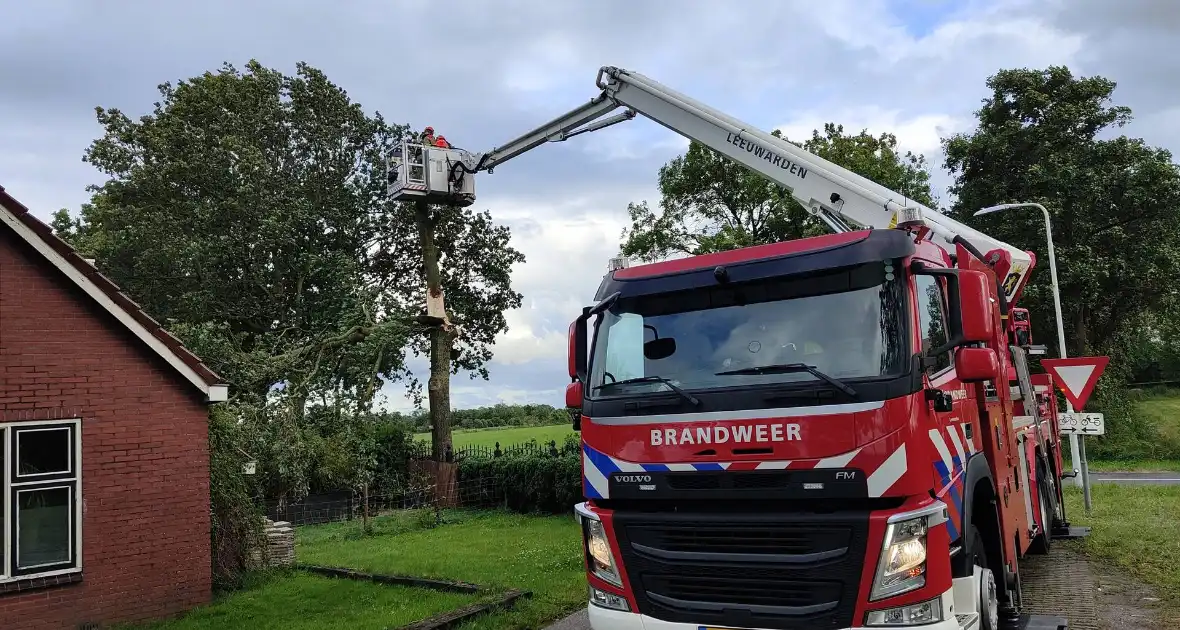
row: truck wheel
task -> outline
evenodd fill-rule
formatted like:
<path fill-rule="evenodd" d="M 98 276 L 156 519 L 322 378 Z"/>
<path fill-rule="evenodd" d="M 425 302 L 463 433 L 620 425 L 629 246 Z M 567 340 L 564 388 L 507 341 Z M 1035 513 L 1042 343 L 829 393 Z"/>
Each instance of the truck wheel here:
<path fill-rule="evenodd" d="M 984 542 L 978 530 L 971 528 L 970 548 L 971 560 L 974 566 L 974 572 L 978 572 L 978 608 L 979 630 L 999 630 L 999 592 L 993 572 L 988 568 Z"/>
<path fill-rule="evenodd" d="M 1040 515 L 1043 523 L 1042 531 L 1030 542 L 1029 553 L 1040 555 L 1048 554 L 1050 550 L 1053 524 L 1056 519 L 1053 498 L 1051 494 L 1051 485 L 1048 480 L 1046 467 L 1039 460 L 1037 465 L 1038 479 L 1037 489 L 1038 491 Z"/>

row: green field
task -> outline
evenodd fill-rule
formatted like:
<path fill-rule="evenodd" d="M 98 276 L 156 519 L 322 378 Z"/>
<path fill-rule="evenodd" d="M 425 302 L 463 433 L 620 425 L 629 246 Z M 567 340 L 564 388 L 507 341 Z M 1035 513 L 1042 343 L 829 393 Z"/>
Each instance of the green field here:
<path fill-rule="evenodd" d="M 225 628 L 247 628 L 263 630 L 381 630 L 400 627 L 516 588 L 530 591 L 532 596 L 518 601 L 513 608 L 484 615 L 462 625 L 462 630 L 536 630 L 586 604 L 586 585 L 578 524 L 571 515 L 546 517 L 460 509 L 443 511 L 441 523 L 436 523 L 433 510 L 408 510 L 374 518 L 370 535 L 363 534 L 360 520 L 297 528 L 297 556 L 300 563 L 358 569 L 367 572 L 457 580 L 479 584 L 488 590 L 483 594 L 460 594 L 323 577 L 296 570 L 254 574 L 248 586 L 177 618 L 124 628 L 142 630 L 211 630 Z"/>
<path fill-rule="evenodd" d="M 255 577 L 256 583 L 248 588 L 228 594 L 213 604 L 198 608 L 179 618 L 138 626 L 144 630 L 217 630 L 225 628 L 249 628 L 259 630 L 379 630 L 405 625 L 477 601 L 474 595 L 441 592 L 425 589 L 383 585 L 317 576 L 297 571 Z"/>
<path fill-rule="evenodd" d="M 1171 391 L 1166 395 L 1149 398 L 1138 403 L 1138 411 L 1151 420 L 1158 427 L 1161 439 L 1166 442 L 1174 444 L 1180 444 L 1180 392 Z"/>
<path fill-rule="evenodd" d="M 586 604 L 586 586 L 579 528 L 572 515 L 544 517 L 497 512 L 445 511 L 443 525 L 432 526 L 432 522 L 407 513 L 376 518 L 373 536 L 362 536 L 357 521 L 297 529 L 297 556 L 300 562 L 351 568 L 372 572 L 471 581 L 499 592 L 515 588 L 529 590 L 533 596 L 518 602 L 514 608 L 482 617 L 461 626 L 463 630 L 537 629 Z"/>
<path fill-rule="evenodd" d="M 484 429 L 462 430 L 454 430 L 453 435 L 453 442 L 456 448 L 462 448 L 466 446 L 485 446 L 493 448 L 498 441 L 502 447 L 528 442 L 531 438 L 542 444 L 553 440 L 560 446 L 567 436 L 576 434 L 569 424 L 556 425 L 529 427 L 500 427 Z M 415 434 L 415 441 L 429 443 L 431 438 L 430 432 Z"/>

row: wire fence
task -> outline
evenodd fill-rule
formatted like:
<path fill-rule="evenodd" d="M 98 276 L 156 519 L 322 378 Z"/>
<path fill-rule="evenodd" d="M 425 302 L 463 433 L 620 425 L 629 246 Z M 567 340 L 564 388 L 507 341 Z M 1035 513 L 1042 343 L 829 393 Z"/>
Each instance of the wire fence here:
<path fill-rule="evenodd" d="M 444 461 L 459 462 L 467 459 L 476 458 L 489 459 L 510 456 L 548 455 L 555 456 L 567 453 L 568 447 L 564 444 L 558 444 L 554 439 L 548 442 L 540 443 L 534 441 L 512 444 L 503 446 L 497 441 L 494 446 L 480 445 L 467 445 L 451 451 L 449 455 L 444 453 Z M 432 455 L 431 445 L 416 441 L 411 448 L 410 458 L 420 460 L 430 459 Z"/>
<path fill-rule="evenodd" d="M 443 470 L 440 481 L 422 478 L 418 484 L 408 486 L 401 492 L 378 494 L 339 492 L 311 495 L 294 502 L 269 501 L 266 506 L 266 517 L 273 521 L 285 521 L 294 526 L 316 525 L 361 519 L 367 515 L 372 518 L 409 510 L 458 508 L 487 509 L 505 506 L 507 492 L 498 479 L 485 476 L 456 480 L 453 471 Z"/>
<path fill-rule="evenodd" d="M 444 463 L 432 461 L 430 444 L 414 443 L 408 455 L 410 472 L 408 478 L 395 480 L 391 485 L 398 490 L 366 493 L 362 491 L 344 490 L 311 494 L 295 501 L 271 500 L 265 503 L 265 516 L 273 521 L 284 521 L 296 526 L 313 525 L 344 521 L 408 510 L 427 508 L 439 509 L 456 507 L 473 508 L 511 507 L 519 503 L 520 488 L 505 488 L 502 477 L 481 472 L 479 467 L 467 469 L 462 479 L 459 473 L 460 463 L 467 460 L 491 460 L 499 458 L 552 457 L 575 454 L 580 450 L 577 444 L 569 442 L 559 444 L 552 440 L 544 443 L 532 441 L 503 446 L 497 442 L 494 446 L 470 445 L 444 455 Z"/>

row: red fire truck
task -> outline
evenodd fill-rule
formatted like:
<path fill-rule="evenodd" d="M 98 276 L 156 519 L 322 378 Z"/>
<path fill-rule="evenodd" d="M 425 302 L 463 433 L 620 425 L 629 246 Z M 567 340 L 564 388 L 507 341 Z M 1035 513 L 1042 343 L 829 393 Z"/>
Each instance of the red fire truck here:
<path fill-rule="evenodd" d="M 389 167 L 393 199 L 425 198 L 468 204 L 475 198 L 473 176 L 537 146 L 643 115 L 764 175 L 830 227 L 834 234 L 635 266 L 615 259 L 594 300 L 570 326 L 568 401 L 582 435 L 584 502 L 575 509 L 583 528 L 591 623 L 595 630 L 630 630 L 921 628 L 939 630 L 1066 627 L 1062 619 L 1023 615 L 1020 563 L 1026 554 L 1048 551 L 1055 529 L 1069 528 L 1063 513 L 1056 402 L 1048 374 L 1029 374 L 1027 317 L 1010 318 L 1036 258 L 632 71 L 604 66 L 598 76 L 599 97 L 488 154 L 403 145 Z"/>

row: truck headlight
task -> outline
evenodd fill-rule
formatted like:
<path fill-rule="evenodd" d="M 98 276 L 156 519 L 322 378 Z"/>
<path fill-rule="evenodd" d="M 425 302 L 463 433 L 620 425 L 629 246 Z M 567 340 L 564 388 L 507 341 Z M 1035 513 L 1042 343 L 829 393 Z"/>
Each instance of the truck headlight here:
<path fill-rule="evenodd" d="M 596 519 L 582 518 L 585 544 L 591 570 L 594 575 L 615 586 L 622 587 L 622 581 L 613 560 L 610 544 L 601 521 Z"/>
<path fill-rule="evenodd" d="M 914 590 L 923 587 L 926 583 L 926 570 L 928 517 L 923 516 L 888 524 L 870 600 L 874 601 Z"/>

